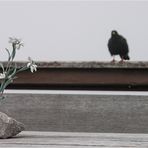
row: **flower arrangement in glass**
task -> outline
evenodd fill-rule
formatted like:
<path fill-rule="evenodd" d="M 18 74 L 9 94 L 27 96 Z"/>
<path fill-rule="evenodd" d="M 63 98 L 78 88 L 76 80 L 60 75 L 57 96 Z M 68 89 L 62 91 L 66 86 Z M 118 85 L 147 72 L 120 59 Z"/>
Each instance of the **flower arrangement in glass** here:
<path fill-rule="evenodd" d="M 2 70 L 0 74 L 1 83 L 0 84 L 0 99 L 4 99 L 5 98 L 3 94 L 5 89 L 9 84 L 13 82 L 13 80 L 17 78 L 16 75 L 16 74 L 24 71 L 30 69 L 31 72 L 37 71 L 37 65 L 35 63 L 30 57 L 28 58 L 29 62 L 22 67 L 20 68 L 18 68 L 16 62 L 15 64 L 14 59 L 16 55 L 16 51 L 20 49 L 23 45 L 24 47 L 23 41 L 22 43 L 21 39 L 14 38 L 10 37 L 9 40 L 9 42 L 12 46 L 12 50 L 10 50 L 6 48 L 6 50 L 8 54 L 8 59 L 6 63 L 6 66 L 3 65 L 3 63 L 0 63 L 1 70 Z"/>

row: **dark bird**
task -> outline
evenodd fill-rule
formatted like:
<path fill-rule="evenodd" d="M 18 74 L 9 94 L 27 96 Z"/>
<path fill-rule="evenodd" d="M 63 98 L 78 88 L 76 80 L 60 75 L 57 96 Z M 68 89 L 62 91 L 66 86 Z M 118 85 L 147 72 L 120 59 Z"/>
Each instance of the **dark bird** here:
<path fill-rule="evenodd" d="M 128 55 L 129 51 L 127 42 L 125 38 L 123 36 L 119 35 L 117 31 L 115 30 L 114 29 L 111 33 L 111 37 L 108 42 L 108 48 L 111 55 L 112 57 L 113 55 L 113 59 L 112 62 L 115 62 L 115 55 L 119 55 L 121 59 L 120 63 L 121 62 L 125 61 L 123 60 L 128 60 L 130 59 Z"/>

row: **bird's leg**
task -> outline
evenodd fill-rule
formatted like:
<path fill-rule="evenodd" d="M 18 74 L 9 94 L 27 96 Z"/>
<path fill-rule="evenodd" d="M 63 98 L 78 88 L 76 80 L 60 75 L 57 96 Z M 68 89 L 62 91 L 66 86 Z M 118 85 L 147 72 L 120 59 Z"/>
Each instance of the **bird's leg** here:
<path fill-rule="evenodd" d="M 113 61 L 112 59 L 111 63 L 115 63 L 116 59 L 115 61 L 115 56 L 113 56 Z"/>
<path fill-rule="evenodd" d="M 121 60 L 120 59 L 119 63 L 122 64 L 124 63 L 124 59 L 122 57 Z"/>

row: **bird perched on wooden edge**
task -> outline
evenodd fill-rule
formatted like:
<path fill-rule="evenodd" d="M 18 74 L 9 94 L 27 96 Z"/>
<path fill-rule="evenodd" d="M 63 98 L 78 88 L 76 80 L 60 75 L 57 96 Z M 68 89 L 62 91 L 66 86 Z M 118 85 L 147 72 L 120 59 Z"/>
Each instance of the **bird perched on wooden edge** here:
<path fill-rule="evenodd" d="M 112 57 L 113 55 L 113 60 L 110 62 L 115 63 L 115 55 L 119 55 L 121 59 L 120 63 L 123 63 L 125 59 L 126 60 L 130 60 L 130 58 L 128 54 L 129 52 L 128 45 L 126 40 L 123 36 L 119 35 L 117 31 L 116 30 L 112 30 L 114 31 L 111 31 L 111 37 L 108 42 L 108 48 L 111 55 Z"/>

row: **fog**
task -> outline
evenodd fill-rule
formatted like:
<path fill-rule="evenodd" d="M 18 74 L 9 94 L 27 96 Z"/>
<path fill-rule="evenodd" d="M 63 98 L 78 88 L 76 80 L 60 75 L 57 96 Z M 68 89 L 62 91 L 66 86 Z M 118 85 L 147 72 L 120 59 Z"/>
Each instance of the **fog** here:
<path fill-rule="evenodd" d="M 7 55 L 4 48 L 11 48 L 8 42 L 8 38 L 12 36 L 20 38 L 24 41 L 24 47 L 20 49 L 17 53 L 16 60 L 27 60 L 28 56 L 31 56 L 34 60 L 39 61 L 111 61 L 111 57 L 108 51 L 107 44 L 108 40 L 110 37 L 111 30 L 115 29 L 116 30 L 127 39 L 130 51 L 129 54 L 131 61 L 147 61 L 148 57 L 148 2 L 146 1 L 85 1 L 86 0 L 80 1 L 65 1 L 59 0 L 61 1 L 0 1 L 0 16 L 1 20 L 0 29 L 0 55 L 1 60 L 7 59 Z"/>

